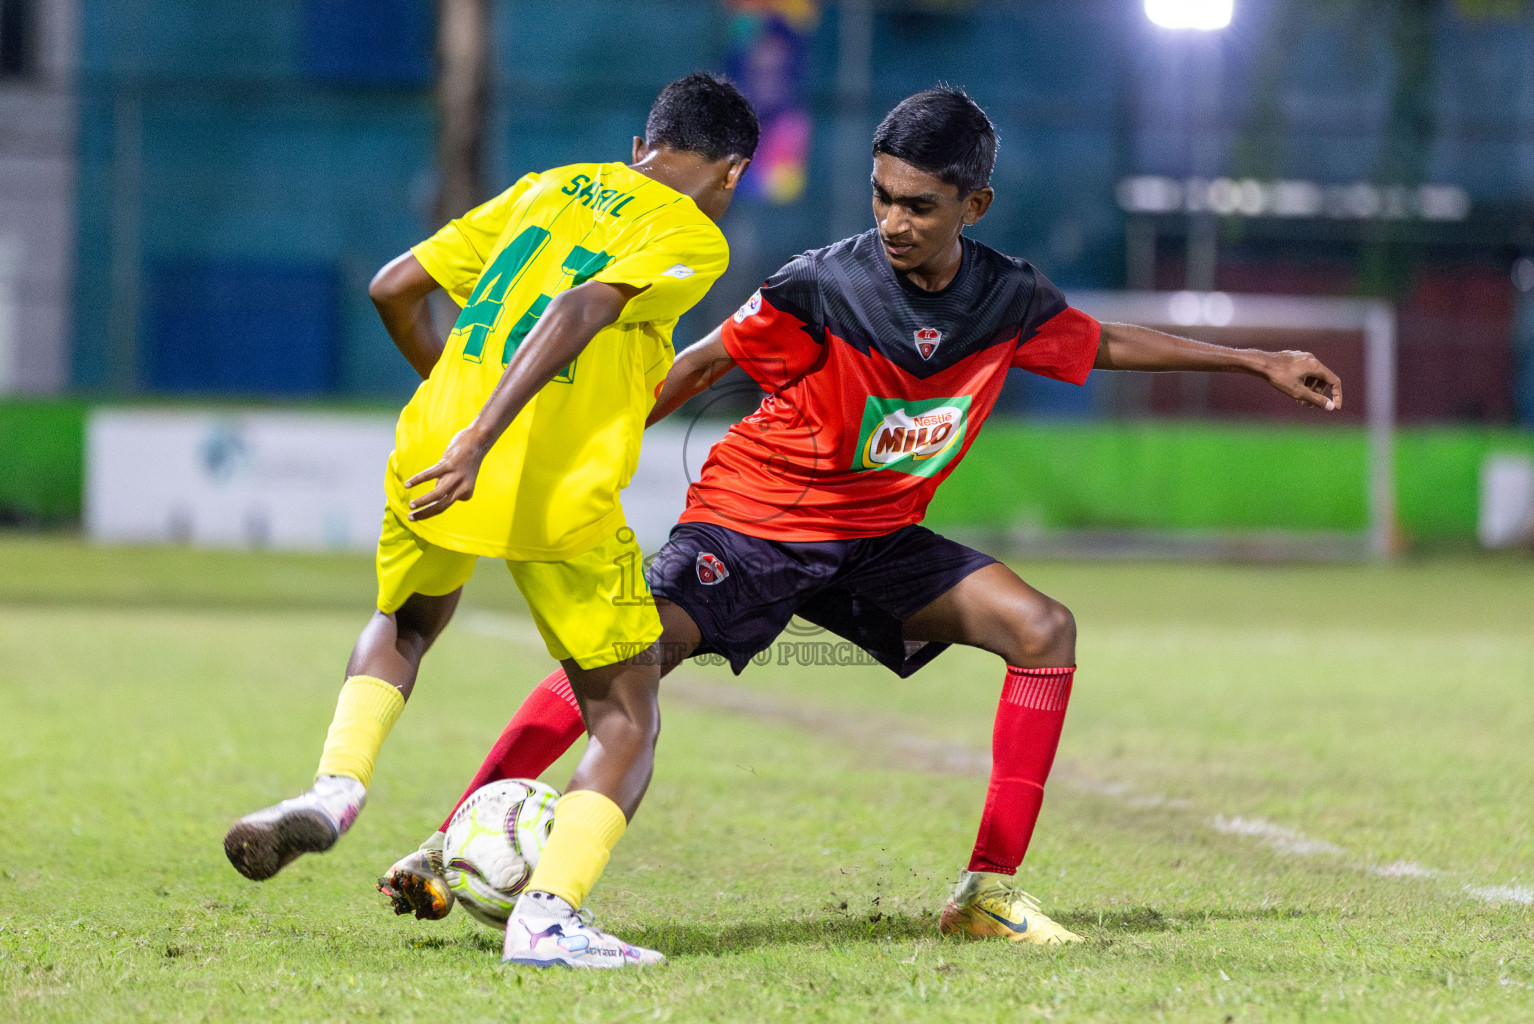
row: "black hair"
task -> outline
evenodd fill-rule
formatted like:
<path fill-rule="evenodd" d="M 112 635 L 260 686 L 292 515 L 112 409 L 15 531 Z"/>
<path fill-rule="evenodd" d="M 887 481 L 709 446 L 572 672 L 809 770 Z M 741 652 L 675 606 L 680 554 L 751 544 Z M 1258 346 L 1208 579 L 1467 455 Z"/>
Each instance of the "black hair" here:
<path fill-rule="evenodd" d="M 995 127 L 982 109 L 961 89 L 940 83 L 933 88 L 908 97 L 887 114 L 874 133 L 872 153 L 893 156 L 956 187 L 961 198 L 988 185 L 998 146 Z"/>
<path fill-rule="evenodd" d="M 654 101 L 645 126 L 646 143 L 701 154 L 711 160 L 734 156 L 749 158 L 753 155 L 759 138 L 758 119 L 751 105 L 740 91 L 724 78 L 703 72 L 695 72 L 667 84 Z"/>

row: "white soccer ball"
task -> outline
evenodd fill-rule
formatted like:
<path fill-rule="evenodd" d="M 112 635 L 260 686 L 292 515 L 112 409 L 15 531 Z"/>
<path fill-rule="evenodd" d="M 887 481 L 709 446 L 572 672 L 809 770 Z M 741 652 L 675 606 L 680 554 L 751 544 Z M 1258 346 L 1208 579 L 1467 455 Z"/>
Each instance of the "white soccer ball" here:
<path fill-rule="evenodd" d="M 468 913 L 487 926 L 504 929 L 518 896 L 529 881 L 553 825 L 554 809 L 560 793 L 536 780 L 518 779 L 493 782 L 474 792 L 453 815 L 446 830 L 444 856 L 445 877 L 457 900 Z"/>

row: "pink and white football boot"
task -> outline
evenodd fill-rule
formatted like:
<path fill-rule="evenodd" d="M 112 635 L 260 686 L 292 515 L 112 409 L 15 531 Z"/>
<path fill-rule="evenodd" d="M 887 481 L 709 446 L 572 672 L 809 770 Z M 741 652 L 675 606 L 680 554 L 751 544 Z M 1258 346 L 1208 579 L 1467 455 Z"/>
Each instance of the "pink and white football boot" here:
<path fill-rule="evenodd" d="M 520 896 L 508 921 L 502 963 L 543 967 L 558 966 L 573 968 L 620 968 L 663 964 L 667 959 L 659 952 L 632 945 L 592 926 L 589 912 L 577 911 L 561 898 L 542 892 L 527 892 Z"/>

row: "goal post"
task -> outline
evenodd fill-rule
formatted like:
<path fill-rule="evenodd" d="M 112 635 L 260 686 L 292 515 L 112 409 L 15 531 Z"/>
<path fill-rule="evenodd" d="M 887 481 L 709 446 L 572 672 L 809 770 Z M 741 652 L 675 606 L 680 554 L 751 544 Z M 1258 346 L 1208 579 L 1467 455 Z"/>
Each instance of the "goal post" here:
<path fill-rule="evenodd" d="M 1131 323 L 1176 332 L 1197 328 L 1261 330 L 1355 332 L 1362 336 L 1364 348 L 1363 398 L 1367 441 L 1367 548 L 1372 557 L 1385 560 L 1397 552 L 1398 542 L 1393 454 L 1396 414 L 1395 410 L 1397 329 L 1394 307 L 1382 300 L 1214 292 L 1072 291 L 1071 303 L 1100 321 Z"/>

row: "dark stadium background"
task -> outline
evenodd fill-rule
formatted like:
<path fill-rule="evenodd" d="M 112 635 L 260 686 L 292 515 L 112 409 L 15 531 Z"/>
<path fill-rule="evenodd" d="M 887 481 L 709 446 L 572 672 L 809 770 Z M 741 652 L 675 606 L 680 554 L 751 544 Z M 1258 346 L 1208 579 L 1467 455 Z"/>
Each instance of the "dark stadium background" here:
<path fill-rule="evenodd" d="M 866 144 L 877 118 L 904 95 L 943 80 L 969 88 L 998 124 L 997 204 L 975 237 L 1032 260 L 1066 290 L 1144 288 L 1387 298 L 1398 314 L 1398 408 L 1405 454 L 1420 449 L 1440 461 L 1402 465 L 1403 480 L 1454 481 L 1457 526 L 1416 531 L 1466 540 L 1477 460 L 1499 446 L 1528 452 L 1534 414 L 1534 5 L 1513 0 L 1237 0 L 1232 25 L 1215 33 L 1168 31 L 1149 23 L 1140 0 L 894 0 L 783 4 L 591 0 L 433 4 L 430 0 L 271 0 L 258 6 L 173 0 L 0 0 L 0 240 L 11 239 L 12 364 L 0 373 L 0 517 L 28 525 L 78 520 L 81 422 L 94 403 L 126 400 L 301 401 L 388 408 L 414 386 L 365 297 L 373 270 L 441 223 L 445 182 L 438 169 L 437 16 L 452 7 L 481 6 L 489 26 L 482 150 L 468 193 L 486 199 L 528 169 L 625 155 L 658 86 L 694 68 L 730 69 L 742 11 L 797 7 L 811 16 L 787 78 L 811 126 L 803 195 L 792 203 L 740 202 L 728 217 L 733 268 L 677 333 L 683 341 L 705 332 L 790 254 L 867 227 Z M 1447 186 L 1469 200 L 1458 218 L 1207 216 L 1126 210 L 1121 183 L 1139 177 L 1313 182 L 1318 188 Z M 1134 395 L 1100 377 L 1081 390 L 1017 376 L 1003 402 L 1007 413 L 1098 430 L 1132 419 L 1252 423 L 1285 413 L 1226 383 L 1190 395 L 1167 383 Z M 1339 344 L 1328 354 L 1346 368 L 1362 364 L 1357 345 Z M 1189 259 L 1189 233 L 1210 230 L 1209 245 Z"/>

